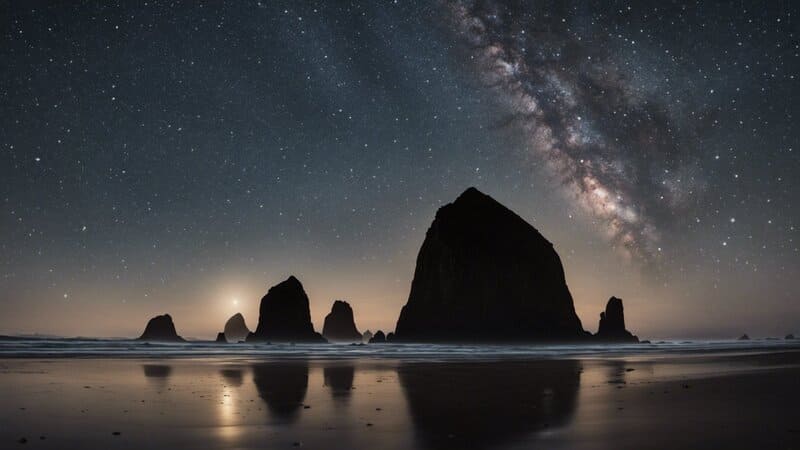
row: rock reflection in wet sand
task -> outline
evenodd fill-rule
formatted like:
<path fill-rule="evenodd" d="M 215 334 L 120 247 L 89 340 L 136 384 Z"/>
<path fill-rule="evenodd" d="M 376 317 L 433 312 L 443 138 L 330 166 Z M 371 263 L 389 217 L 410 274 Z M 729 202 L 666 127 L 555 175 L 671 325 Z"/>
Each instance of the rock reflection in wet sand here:
<path fill-rule="evenodd" d="M 309 369 L 307 361 L 290 361 L 288 362 L 273 362 L 253 364 L 251 368 L 253 377 L 253 381 L 258 392 L 259 397 L 263 399 L 274 418 L 282 421 L 291 422 L 297 419 L 298 414 L 302 407 L 308 387 L 308 377 Z"/>
<path fill-rule="evenodd" d="M 568 423 L 574 412 L 580 383 L 581 367 L 579 362 L 567 360 L 549 361 L 500 363 L 482 362 L 401 364 L 398 369 L 399 380 L 408 404 L 414 431 L 421 446 L 428 448 L 486 448 L 493 447 Z"/>
<path fill-rule="evenodd" d="M 520 361 L 407 361 L 364 359 L 330 361 L 314 360 L 252 361 L 217 359 L 110 359 L 0 360 L 0 448 L 15 448 L 21 438 L 36 438 L 36 449 L 170 448 L 201 449 L 250 448 L 338 448 L 423 449 L 446 448 L 549 449 L 646 448 L 654 443 L 672 448 L 694 448 L 697 442 L 712 443 L 714 448 L 798 448 L 795 406 L 800 403 L 798 351 L 777 354 L 596 359 Z"/>

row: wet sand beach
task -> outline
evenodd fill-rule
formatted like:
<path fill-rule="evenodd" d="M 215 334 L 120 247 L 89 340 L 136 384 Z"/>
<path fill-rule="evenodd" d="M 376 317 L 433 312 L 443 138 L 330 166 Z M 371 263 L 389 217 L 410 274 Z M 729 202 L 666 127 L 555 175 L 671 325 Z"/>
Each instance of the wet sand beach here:
<path fill-rule="evenodd" d="M 0 448 L 97 449 L 171 449 L 340 448 L 344 449 L 531 448 L 563 449 L 800 448 L 800 428 L 797 411 L 800 404 L 800 350 L 789 348 L 778 351 L 713 354 L 670 354 L 506 360 L 415 360 L 364 358 L 334 359 L 272 359 L 239 357 L 103 359 L 95 358 L 0 358 Z"/>

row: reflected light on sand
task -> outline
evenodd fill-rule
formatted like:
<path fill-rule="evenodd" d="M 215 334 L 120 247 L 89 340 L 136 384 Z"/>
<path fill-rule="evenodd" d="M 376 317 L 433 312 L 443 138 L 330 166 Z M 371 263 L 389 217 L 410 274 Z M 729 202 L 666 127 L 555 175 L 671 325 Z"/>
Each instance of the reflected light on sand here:
<path fill-rule="evenodd" d="M 217 408 L 218 425 L 216 428 L 218 436 L 225 442 L 230 442 L 235 440 L 242 435 L 242 431 L 239 414 L 237 411 L 238 395 L 238 389 L 227 384 L 223 384 L 220 390 L 220 399 Z"/>

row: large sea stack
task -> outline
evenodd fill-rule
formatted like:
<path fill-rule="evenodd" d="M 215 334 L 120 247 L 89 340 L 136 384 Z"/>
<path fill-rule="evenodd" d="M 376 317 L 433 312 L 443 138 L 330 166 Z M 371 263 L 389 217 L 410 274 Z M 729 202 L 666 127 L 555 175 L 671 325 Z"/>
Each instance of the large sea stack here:
<path fill-rule="evenodd" d="M 639 342 L 638 338 L 625 329 L 623 306 L 621 299 L 612 296 L 609 300 L 606 306 L 605 311 L 600 313 L 600 319 L 598 331 L 594 337 L 598 340 L 608 342 Z"/>
<path fill-rule="evenodd" d="M 291 275 L 288 279 L 270 288 L 267 294 L 261 300 L 257 330 L 246 337 L 248 342 L 326 342 L 320 334 L 315 332 L 310 318 L 309 301 L 301 282 Z"/>
<path fill-rule="evenodd" d="M 567 286 L 561 261 L 552 244 L 522 218 L 492 198 L 470 187 L 453 202 L 439 209 L 419 252 L 408 302 L 402 309 L 395 331 L 395 342 L 448 342 L 571 341 L 588 337 L 575 312 L 572 298 Z"/>
<path fill-rule="evenodd" d="M 174 324 L 170 315 L 168 313 L 163 315 L 157 316 L 149 320 L 143 333 L 137 340 L 169 342 L 184 342 L 185 340 L 177 334 Z"/>
<path fill-rule="evenodd" d="M 245 320 L 241 313 L 237 313 L 230 318 L 229 318 L 224 327 L 224 333 L 225 337 L 228 342 L 237 343 L 245 340 L 250 332 L 246 325 Z"/>
<path fill-rule="evenodd" d="M 335 300 L 332 306 L 331 312 L 325 317 L 323 329 L 322 333 L 325 338 L 332 341 L 357 342 L 361 342 L 363 335 L 358 331 L 354 322 L 354 315 L 351 307 L 346 301 Z"/>

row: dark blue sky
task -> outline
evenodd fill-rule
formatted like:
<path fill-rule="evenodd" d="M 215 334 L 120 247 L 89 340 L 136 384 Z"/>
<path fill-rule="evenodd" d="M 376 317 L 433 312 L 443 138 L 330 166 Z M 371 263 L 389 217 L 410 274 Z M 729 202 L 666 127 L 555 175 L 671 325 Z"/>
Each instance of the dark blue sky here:
<path fill-rule="evenodd" d="M 258 301 L 269 286 L 295 273 L 308 289 L 317 329 L 335 297 L 352 303 L 359 327 L 391 329 L 408 293 L 416 252 L 436 209 L 473 185 L 514 209 L 551 240 L 562 257 L 583 325 L 593 331 L 600 308 L 612 294 L 624 298 L 631 329 L 644 336 L 716 336 L 796 333 L 800 324 L 800 260 L 797 239 L 800 162 L 798 155 L 798 7 L 789 1 L 740 4 L 703 2 L 238 2 L 2 2 L 4 44 L 0 51 L 0 331 L 114 336 L 135 334 L 149 316 L 170 311 L 182 335 L 212 337 L 230 314 L 241 310 L 254 328 Z"/>

